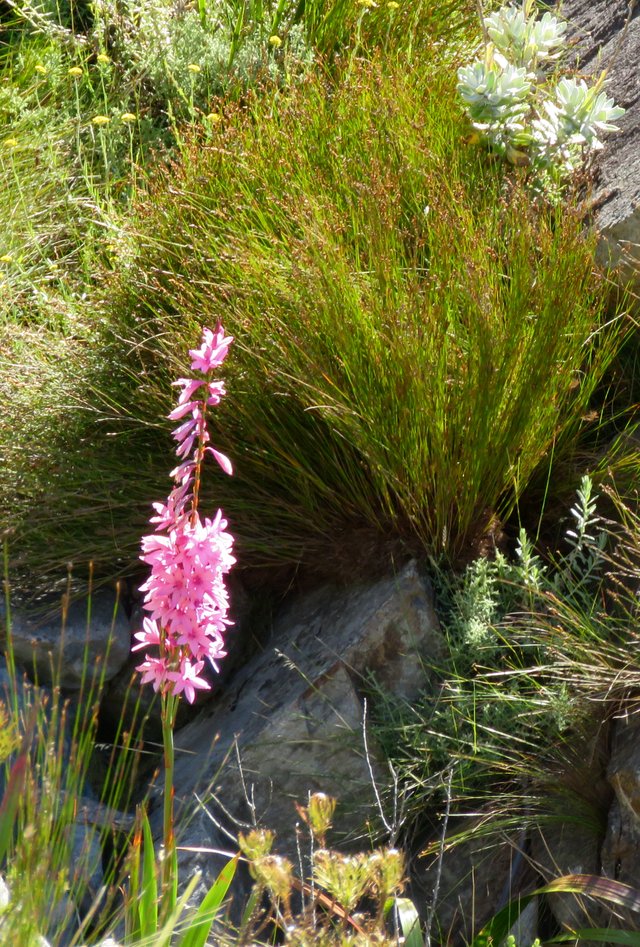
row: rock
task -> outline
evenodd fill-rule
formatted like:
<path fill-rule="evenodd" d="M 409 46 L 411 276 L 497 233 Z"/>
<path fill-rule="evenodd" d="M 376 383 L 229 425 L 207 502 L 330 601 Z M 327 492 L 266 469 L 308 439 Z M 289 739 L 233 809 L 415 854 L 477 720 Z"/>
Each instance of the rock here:
<path fill-rule="evenodd" d="M 521 913 L 509 933 L 513 936 L 518 947 L 532 947 L 535 941 L 538 937 L 539 915 L 539 898 L 534 898 L 526 906 Z"/>
<path fill-rule="evenodd" d="M 428 862 L 424 858 L 419 860 L 412 875 L 412 891 L 415 904 L 432 905 L 435 896 L 435 926 L 431 933 L 435 941 L 456 947 L 469 944 L 484 924 L 513 898 L 531 891 L 536 887 L 538 878 L 525 853 L 528 835 L 525 831 L 506 837 L 488 836 L 468 825 L 469 837 L 434 857 Z M 527 921 L 531 920 L 529 914 L 523 923 L 523 932 Z"/>
<path fill-rule="evenodd" d="M 55 677 L 55 683 L 65 689 L 80 689 L 84 674 L 88 683 L 94 674 L 104 672 L 104 679 L 109 680 L 125 664 L 130 652 L 130 633 L 128 620 L 113 591 L 105 590 L 92 594 L 89 630 L 87 635 L 87 602 L 80 600 L 71 602 L 64 624 L 59 608 L 43 617 L 28 616 L 19 609 L 12 610 L 11 631 L 15 660 L 29 669 L 34 668 L 40 683 L 51 684 Z"/>
<path fill-rule="evenodd" d="M 640 888 L 640 720 L 636 712 L 616 720 L 613 729 L 610 759 L 608 769 L 608 778 L 616 797 L 609 811 L 607 827 L 601 855 L 603 875 L 617 880 L 636 888 Z M 622 920 L 612 926 L 636 928 L 639 914 L 618 909 L 616 913 Z"/>
<path fill-rule="evenodd" d="M 640 73 L 637 68 L 640 51 L 640 6 L 630 11 L 628 0 L 563 0 L 561 12 L 568 22 L 568 41 L 574 44 L 573 57 L 581 74 L 588 74 L 593 82 L 605 68 L 607 72 L 607 94 L 628 111 L 616 123 L 621 131 L 606 134 L 604 149 L 597 156 L 595 162 L 596 177 L 593 196 L 594 222 L 601 235 L 598 254 L 603 264 L 617 267 L 624 282 L 632 280 L 636 288 L 640 287 Z"/>
<path fill-rule="evenodd" d="M 532 835 L 532 856 L 545 884 L 568 874 L 583 874 L 598 875 L 600 871 L 600 848 L 602 841 L 602 828 L 595 817 L 589 818 L 583 808 L 576 804 L 575 819 L 547 823 Z M 594 899 L 587 899 L 571 894 L 552 894 L 545 897 L 551 912 L 563 930 L 584 929 L 601 925 L 601 911 Z M 584 941 L 585 947 L 590 947 L 590 942 Z"/>
<path fill-rule="evenodd" d="M 374 801 L 369 765 L 363 751 L 361 690 L 369 673 L 391 692 L 411 700 L 431 682 L 429 667 L 443 658 L 445 645 L 433 610 L 429 585 L 412 562 L 399 575 L 346 592 L 331 585 L 295 599 L 276 619 L 268 646 L 233 675 L 222 693 L 176 736 L 175 788 L 181 812 L 177 829 L 179 845 L 231 850 L 236 846 L 194 802 L 194 793 L 204 796 L 216 820 L 237 832 L 232 820 L 247 821 L 251 813 L 245 799 L 247 795 L 261 824 L 277 831 L 279 852 L 295 856 L 295 800 L 304 804 L 309 792 L 322 791 L 339 797 L 336 825 L 347 832 L 361 831 Z M 197 868 L 203 872 L 202 892 L 212 882 L 225 860 L 223 855 L 181 853 L 181 878 L 190 877 Z M 161 839 L 161 811 L 152 816 L 155 837 Z M 371 767 L 376 768 L 374 740 L 370 737 Z"/>

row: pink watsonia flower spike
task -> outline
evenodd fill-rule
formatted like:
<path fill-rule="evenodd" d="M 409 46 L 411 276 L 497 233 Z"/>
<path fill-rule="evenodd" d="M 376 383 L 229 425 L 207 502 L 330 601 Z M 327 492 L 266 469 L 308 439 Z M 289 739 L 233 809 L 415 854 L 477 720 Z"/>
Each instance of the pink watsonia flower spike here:
<path fill-rule="evenodd" d="M 194 702 L 198 690 L 210 690 L 210 684 L 201 674 L 206 662 L 217 672 L 219 660 L 226 656 L 224 634 L 232 623 L 228 617 L 229 599 L 224 579 L 236 560 L 232 555 L 233 537 L 227 530 L 227 522 L 220 509 L 213 519 L 201 519 L 198 510 L 200 485 L 205 457 L 210 453 L 227 475 L 232 473 L 231 461 L 224 454 L 208 445 L 210 440 L 207 424 L 207 410 L 217 405 L 225 394 L 224 382 L 209 378 L 211 371 L 223 362 L 233 339 L 219 325 L 215 333 L 204 327 L 200 347 L 190 351 L 192 370 L 204 373 L 202 378 L 180 378 L 173 384 L 180 389 L 177 406 L 169 414 L 169 420 L 181 422 L 173 432 L 179 464 L 170 472 L 175 484 L 165 503 L 153 503 L 155 514 L 150 521 L 156 525 L 156 533 L 143 537 L 141 558 L 150 568 L 150 575 L 139 589 L 145 593 L 143 607 L 147 613 L 132 650 L 157 649 L 157 654 L 146 653 L 144 662 L 138 666 L 143 683 L 149 683 L 164 695 L 184 695 L 188 702 Z"/>

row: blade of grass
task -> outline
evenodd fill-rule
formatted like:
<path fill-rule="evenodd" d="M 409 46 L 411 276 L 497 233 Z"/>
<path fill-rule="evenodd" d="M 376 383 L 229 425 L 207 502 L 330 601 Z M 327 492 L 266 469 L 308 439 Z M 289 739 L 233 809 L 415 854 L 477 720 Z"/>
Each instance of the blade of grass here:
<path fill-rule="evenodd" d="M 180 942 L 180 947 L 204 947 L 213 923 L 220 909 L 235 875 L 239 856 L 236 856 L 223 867 L 215 881 L 203 899 L 198 909 L 190 921 L 190 928 Z"/>

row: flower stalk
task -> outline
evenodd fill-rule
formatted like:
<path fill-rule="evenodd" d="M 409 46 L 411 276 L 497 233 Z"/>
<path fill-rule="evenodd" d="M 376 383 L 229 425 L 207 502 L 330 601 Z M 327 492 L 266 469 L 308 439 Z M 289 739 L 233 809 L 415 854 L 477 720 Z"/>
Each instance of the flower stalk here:
<path fill-rule="evenodd" d="M 177 405 L 167 417 L 180 423 L 173 433 L 179 465 L 170 473 L 175 483 L 165 503 L 153 503 L 155 532 L 143 538 L 141 559 L 150 566 L 151 574 L 139 589 L 145 593 L 143 606 L 147 613 L 133 650 L 146 649 L 144 660 L 136 669 L 142 674 L 142 683 L 150 683 L 160 695 L 165 777 L 163 816 L 164 850 L 160 904 L 160 917 L 165 920 L 171 916 L 176 904 L 176 848 L 174 826 L 174 729 L 180 694 L 193 704 L 198 690 L 209 690 L 211 685 L 203 675 L 206 663 L 218 672 L 218 662 L 225 656 L 224 635 L 231 622 L 228 618 L 229 600 L 224 578 L 236 560 L 231 553 L 233 538 L 226 530 L 227 523 L 220 509 L 213 519 L 200 519 L 199 506 L 203 465 L 208 452 L 228 475 L 233 471 L 228 458 L 211 446 L 207 422 L 207 409 L 218 404 L 225 393 L 224 382 L 213 379 L 212 374 L 224 360 L 232 340 L 219 325 L 215 333 L 204 327 L 200 347 L 190 351 L 192 371 L 199 377 L 179 379 L 173 384 L 181 389 Z"/>

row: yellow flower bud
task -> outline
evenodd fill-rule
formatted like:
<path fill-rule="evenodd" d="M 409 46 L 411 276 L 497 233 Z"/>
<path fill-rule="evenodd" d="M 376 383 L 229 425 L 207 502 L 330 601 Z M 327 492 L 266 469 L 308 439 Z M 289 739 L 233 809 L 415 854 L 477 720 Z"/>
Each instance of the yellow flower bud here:
<path fill-rule="evenodd" d="M 41 64 L 38 64 L 34 67 L 36 72 L 42 75 L 46 75 L 48 70 L 45 66 Z"/>
<path fill-rule="evenodd" d="M 102 53 L 97 56 L 97 62 L 104 65 L 109 64 L 111 61 L 110 57 L 104 53 Z"/>
<path fill-rule="evenodd" d="M 129 112 L 125 112 L 120 117 L 122 122 L 127 123 L 132 123 L 137 120 L 137 116 L 133 113 Z"/>
<path fill-rule="evenodd" d="M 214 113 L 212 112 L 206 115 L 206 119 L 212 124 L 217 124 L 221 122 L 222 116 L 218 113 Z"/>
<path fill-rule="evenodd" d="M 80 78 L 83 74 L 83 68 L 76 66 L 72 67 L 68 70 L 68 75 L 74 78 Z"/>
<path fill-rule="evenodd" d="M 269 44 L 276 49 L 280 48 L 282 45 L 282 39 L 276 35 L 272 35 L 269 39 Z"/>
<path fill-rule="evenodd" d="M 277 855 L 266 855 L 254 861 L 252 866 L 255 872 L 256 879 L 267 887 L 273 898 L 280 901 L 288 901 L 291 890 L 293 875 L 293 866 L 289 860 Z"/>
<path fill-rule="evenodd" d="M 195 74 L 197 74 L 201 72 L 201 68 L 198 64 L 192 63 L 190 63 L 187 68 L 191 72 Z"/>
<path fill-rule="evenodd" d="M 13 257 L 9 254 L 5 254 L 1 256 L 0 257 L 0 262 L 9 264 L 13 262 Z"/>
<path fill-rule="evenodd" d="M 331 826 L 337 800 L 321 792 L 316 792 L 310 796 L 307 809 L 307 813 L 309 824 L 314 834 L 323 837 Z"/>
<path fill-rule="evenodd" d="M 274 841 L 275 835 L 271 830 L 252 830 L 245 835 L 239 832 L 238 839 L 238 844 L 244 856 L 250 861 L 268 855 L 270 852 Z"/>
<path fill-rule="evenodd" d="M 5 147 L 9 148 L 10 149 L 14 148 L 18 146 L 18 142 L 17 139 L 13 138 L 7 138 L 4 143 Z"/>
<path fill-rule="evenodd" d="M 103 126 L 109 124 L 111 120 L 108 116 L 102 115 L 96 115 L 91 119 L 93 125 L 99 126 Z"/>

